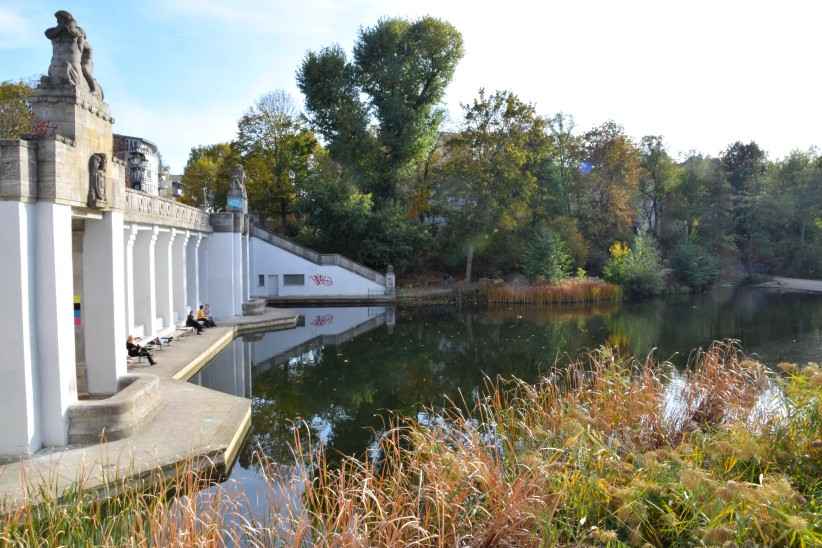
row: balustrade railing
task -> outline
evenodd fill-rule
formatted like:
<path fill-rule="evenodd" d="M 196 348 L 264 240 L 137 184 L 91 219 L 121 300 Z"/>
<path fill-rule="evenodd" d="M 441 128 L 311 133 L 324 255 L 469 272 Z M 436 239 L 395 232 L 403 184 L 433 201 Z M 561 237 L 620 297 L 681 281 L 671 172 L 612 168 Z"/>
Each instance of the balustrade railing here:
<path fill-rule="evenodd" d="M 169 226 L 184 229 L 208 232 L 212 230 L 209 220 L 209 214 L 200 209 L 182 204 L 172 200 L 130 189 L 126 189 L 125 198 L 125 221 L 131 222 Z"/>

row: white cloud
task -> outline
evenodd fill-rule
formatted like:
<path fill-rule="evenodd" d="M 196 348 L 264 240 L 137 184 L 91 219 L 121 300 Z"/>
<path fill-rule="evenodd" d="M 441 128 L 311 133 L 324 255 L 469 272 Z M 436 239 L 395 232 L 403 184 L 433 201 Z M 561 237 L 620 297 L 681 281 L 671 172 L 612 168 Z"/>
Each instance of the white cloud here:
<path fill-rule="evenodd" d="M 32 24 L 25 18 L 17 12 L 8 7 L 0 6 L 0 49 L 20 49 L 28 47 L 33 43 L 36 33 Z"/>

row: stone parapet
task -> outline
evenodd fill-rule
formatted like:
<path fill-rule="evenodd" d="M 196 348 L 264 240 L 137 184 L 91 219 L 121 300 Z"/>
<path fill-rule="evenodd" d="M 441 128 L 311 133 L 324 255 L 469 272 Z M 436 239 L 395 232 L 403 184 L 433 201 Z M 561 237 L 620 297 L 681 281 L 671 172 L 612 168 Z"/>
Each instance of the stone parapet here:
<path fill-rule="evenodd" d="M 0 140 L 0 200 L 8 200 L 32 202 L 37 199 L 38 189 L 37 144 L 32 141 L 16 140 Z"/>
<path fill-rule="evenodd" d="M 151 224 L 211 233 L 212 229 L 209 218 L 209 214 L 197 208 L 185 205 L 175 201 L 131 189 L 125 189 L 125 209 L 124 213 L 125 221 L 130 223 Z"/>

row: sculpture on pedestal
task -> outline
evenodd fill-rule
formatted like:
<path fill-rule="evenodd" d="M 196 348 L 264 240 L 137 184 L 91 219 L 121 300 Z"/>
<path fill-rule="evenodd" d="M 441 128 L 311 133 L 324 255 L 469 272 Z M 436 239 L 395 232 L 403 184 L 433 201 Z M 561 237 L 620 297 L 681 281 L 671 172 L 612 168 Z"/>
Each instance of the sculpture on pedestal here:
<path fill-rule="evenodd" d="M 53 50 L 52 57 L 47 76 L 41 80 L 41 87 L 48 88 L 59 88 L 63 87 L 80 88 L 103 101 L 103 90 L 93 76 L 93 70 L 92 49 L 83 30 L 69 12 L 60 10 L 54 14 L 57 21 L 57 26 L 47 29 L 44 34 L 52 43 Z"/>
<path fill-rule="evenodd" d="M 96 153 L 91 155 L 89 162 L 89 181 L 88 206 L 92 208 L 98 208 L 106 206 L 106 155 L 101 153 Z"/>
<path fill-rule="evenodd" d="M 242 165 L 237 165 L 232 172 L 231 182 L 227 198 L 227 209 L 231 211 L 240 211 L 247 214 L 247 201 L 248 203 L 245 181 L 246 176 Z"/>

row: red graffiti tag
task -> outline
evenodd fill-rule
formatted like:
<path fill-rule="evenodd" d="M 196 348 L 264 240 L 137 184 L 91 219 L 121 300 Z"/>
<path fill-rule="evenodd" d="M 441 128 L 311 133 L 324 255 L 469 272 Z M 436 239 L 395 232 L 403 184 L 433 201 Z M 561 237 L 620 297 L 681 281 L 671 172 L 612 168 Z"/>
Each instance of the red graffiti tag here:
<path fill-rule="evenodd" d="M 333 286 L 334 284 L 332 277 L 325 275 L 316 274 L 311 276 L 311 279 L 316 286 Z"/>
<path fill-rule="evenodd" d="M 333 323 L 334 316 L 330 314 L 320 316 L 316 316 L 310 321 L 311 326 L 318 327 L 324 326 Z"/>

